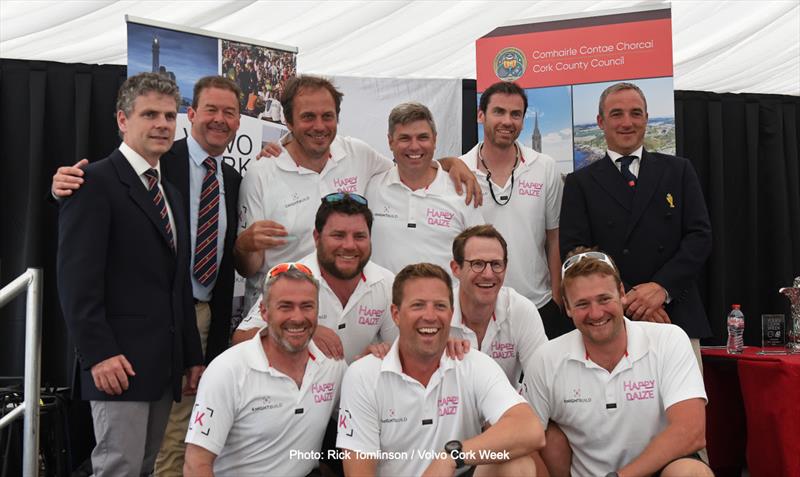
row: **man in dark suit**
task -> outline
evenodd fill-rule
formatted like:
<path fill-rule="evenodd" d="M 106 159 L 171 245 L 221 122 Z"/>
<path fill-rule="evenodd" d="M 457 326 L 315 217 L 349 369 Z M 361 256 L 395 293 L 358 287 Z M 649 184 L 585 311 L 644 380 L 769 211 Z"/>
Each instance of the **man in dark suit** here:
<path fill-rule="evenodd" d="M 190 136 L 177 142 L 160 158 L 164 177 L 177 187 L 183 198 L 182 204 L 190 227 L 192 258 L 189 266 L 198 328 L 207 364 L 228 347 L 231 330 L 231 317 L 234 275 L 232 252 L 236 237 L 237 207 L 241 177 L 235 169 L 222 161 L 222 156 L 238 130 L 240 121 L 239 102 L 241 91 L 235 82 L 220 76 L 209 76 L 200 79 L 194 86 L 193 102 L 188 111 L 188 118 L 192 124 Z M 194 400 L 192 396 L 173 405 L 163 444 L 155 465 L 158 476 L 181 475 L 185 446 L 183 442 Z M 81 162 L 72 167 L 60 167 L 53 179 L 53 193 L 58 197 L 66 196 L 81 185 Z M 211 216 L 218 214 L 216 238 L 202 232 L 208 228 L 204 217 Z M 208 211 L 200 211 L 203 191 L 217 196 L 216 211 L 211 200 L 206 205 L 211 206 Z M 210 182 L 220 193 L 204 190 L 204 182 Z M 215 253 L 214 260 L 205 260 L 206 268 L 201 264 L 208 252 Z M 201 281 L 211 267 L 217 270 Z M 203 249 L 204 238 L 210 238 L 208 245 Z M 213 168 L 213 178 L 208 171 L 207 164 Z M 198 234 L 202 242 L 198 248 Z M 209 158 L 214 164 L 206 163 Z M 208 174 L 210 181 L 205 181 Z"/>
<path fill-rule="evenodd" d="M 699 357 L 699 338 L 710 336 L 711 331 L 695 280 L 711 250 L 711 225 L 697 175 L 687 159 L 645 151 L 643 145 L 648 120 L 646 99 L 639 87 L 630 83 L 618 83 L 606 89 L 601 95 L 597 123 L 604 133 L 608 149 L 605 157 L 567 176 L 563 196 L 560 224 L 560 247 L 562 258 L 577 246 L 597 247 L 613 256 L 618 265 L 626 290 L 626 296 L 623 300 L 626 314 L 630 319 L 677 324 L 689 335 Z"/>
<path fill-rule="evenodd" d="M 171 148 L 180 95 L 174 82 L 157 74 L 145 73 L 129 78 L 120 89 L 117 102 L 117 122 L 124 142 L 108 157 L 85 167 L 84 186 L 61 204 L 59 215 L 58 288 L 64 317 L 77 349 L 81 398 L 90 400 L 97 444 L 91 455 L 94 476 L 135 476 L 151 473 L 173 400 L 181 400 L 181 377 L 186 371 L 185 393 L 195 393 L 202 368 L 202 352 L 196 325 L 189 278 L 190 238 L 181 192 L 161 178 L 159 158 Z"/>

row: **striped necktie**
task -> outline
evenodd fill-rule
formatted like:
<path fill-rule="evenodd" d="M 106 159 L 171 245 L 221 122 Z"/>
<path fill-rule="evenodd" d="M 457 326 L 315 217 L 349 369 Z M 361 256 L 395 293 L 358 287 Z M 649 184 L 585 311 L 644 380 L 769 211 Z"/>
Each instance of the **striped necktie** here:
<path fill-rule="evenodd" d="M 169 220 L 166 202 L 160 188 L 158 187 L 159 177 L 158 171 L 152 168 L 145 171 L 144 174 L 148 183 L 148 191 L 159 215 L 162 228 L 165 230 L 171 249 L 175 252 L 175 241 L 171 225 Z"/>
<path fill-rule="evenodd" d="M 214 281 L 217 275 L 217 264 L 219 205 L 219 182 L 216 175 L 217 163 L 213 158 L 209 157 L 203 161 L 206 171 L 202 184 L 202 190 L 199 203 L 193 273 L 198 282 L 205 286 Z"/>
<path fill-rule="evenodd" d="M 632 161 L 636 159 L 636 156 L 623 156 L 615 160 L 620 163 L 620 171 L 628 186 L 632 188 L 635 187 L 637 181 L 637 177 L 630 171 L 629 167 Z"/>

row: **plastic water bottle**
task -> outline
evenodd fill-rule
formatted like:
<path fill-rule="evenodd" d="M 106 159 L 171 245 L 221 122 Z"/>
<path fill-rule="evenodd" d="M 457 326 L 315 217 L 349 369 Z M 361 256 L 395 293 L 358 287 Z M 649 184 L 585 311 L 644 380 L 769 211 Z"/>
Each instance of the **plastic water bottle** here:
<path fill-rule="evenodd" d="M 740 309 L 740 304 L 733 304 L 732 309 L 727 318 L 728 337 L 727 344 L 727 354 L 741 354 L 743 351 L 743 336 L 745 323 L 744 322 L 744 315 Z"/>

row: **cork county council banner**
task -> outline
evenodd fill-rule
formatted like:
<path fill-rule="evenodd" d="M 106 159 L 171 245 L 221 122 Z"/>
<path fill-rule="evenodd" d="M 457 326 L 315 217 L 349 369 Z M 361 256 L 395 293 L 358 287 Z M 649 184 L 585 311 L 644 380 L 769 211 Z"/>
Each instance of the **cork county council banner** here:
<path fill-rule="evenodd" d="M 237 82 L 243 91 L 240 101 L 241 119 L 239 131 L 223 156 L 223 160 L 244 174 L 250 161 L 254 160 L 265 141 L 277 141 L 288 132 L 279 99 L 287 80 L 296 74 L 296 62 L 297 48 L 184 27 L 156 21 L 126 16 L 128 40 L 128 77 L 144 72 L 156 72 L 171 77 L 178 85 L 183 99 L 180 105 L 175 140 L 185 138 L 189 133 L 191 127 L 186 114 L 187 107 L 191 105 L 194 83 L 204 76 L 221 74 Z"/>
<path fill-rule="evenodd" d="M 527 21 L 498 28 L 476 41 L 478 101 L 485 88 L 498 81 L 513 81 L 525 89 L 529 104 L 519 142 L 554 158 L 560 173 L 565 174 L 604 157 L 606 147 L 604 137 L 596 122 L 599 96 L 607 86 L 620 81 L 636 83 L 646 95 L 649 119 L 644 148 L 670 154 L 675 154 L 674 103 L 672 56 L 671 11 L 659 6 L 649 10 L 600 12 L 588 16 Z M 484 135 L 479 127 L 479 140 Z"/>

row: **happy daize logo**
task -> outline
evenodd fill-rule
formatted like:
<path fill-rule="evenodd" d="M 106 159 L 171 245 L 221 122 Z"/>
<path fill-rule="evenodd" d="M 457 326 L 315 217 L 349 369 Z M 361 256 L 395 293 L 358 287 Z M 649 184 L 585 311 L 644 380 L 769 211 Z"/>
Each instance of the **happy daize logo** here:
<path fill-rule="evenodd" d="M 494 60 L 493 66 L 495 73 L 499 79 L 510 82 L 518 79 L 522 77 L 526 69 L 526 60 L 522 51 L 513 47 L 509 47 L 501 50 L 496 56 Z"/>

